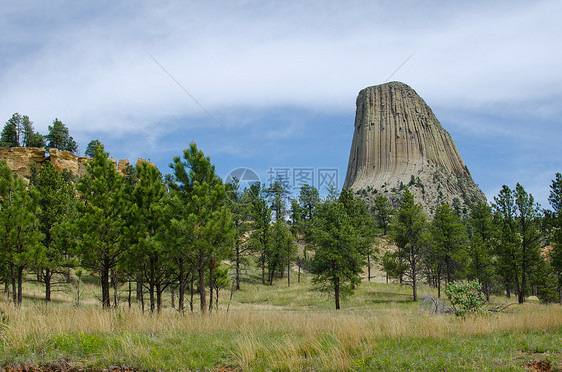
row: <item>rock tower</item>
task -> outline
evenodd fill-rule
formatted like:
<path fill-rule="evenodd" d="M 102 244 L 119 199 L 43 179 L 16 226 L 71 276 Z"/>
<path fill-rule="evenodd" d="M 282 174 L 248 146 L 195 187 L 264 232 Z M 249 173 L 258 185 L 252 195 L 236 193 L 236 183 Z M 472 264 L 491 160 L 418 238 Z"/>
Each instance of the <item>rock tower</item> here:
<path fill-rule="evenodd" d="M 474 182 L 450 135 L 441 125 L 430 108 L 412 88 L 402 82 L 392 82 L 370 87 L 360 90 L 356 103 L 355 129 L 344 187 L 351 189 L 358 195 L 370 201 L 378 194 L 387 195 L 395 204 L 406 186 L 415 196 L 417 202 L 422 204 L 427 213 L 432 214 L 436 206 L 442 203 L 448 203 L 466 213 L 469 207 L 479 201 L 486 201 L 485 195 Z"/>

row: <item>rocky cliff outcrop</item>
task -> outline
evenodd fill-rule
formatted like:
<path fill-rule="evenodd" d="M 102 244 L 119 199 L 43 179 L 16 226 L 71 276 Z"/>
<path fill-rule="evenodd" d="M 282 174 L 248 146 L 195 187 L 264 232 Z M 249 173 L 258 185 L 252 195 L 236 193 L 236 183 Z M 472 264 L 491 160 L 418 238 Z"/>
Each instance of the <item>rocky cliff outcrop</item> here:
<path fill-rule="evenodd" d="M 65 169 L 80 177 L 86 173 L 85 162 L 90 158 L 83 156 L 78 157 L 78 156 L 70 152 L 64 151 L 60 151 L 56 149 L 49 149 L 49 157 L 45 157 L 45 161 L 50 161 L 54 165 L 57 170 L 61 171 Z"/>
<path fill-rule="evenodd" d="M 45 149 L 41 148 L 33 148 L 14 147 L 10 148 L 0 148 L 0 161 L 5 161 L 8 167 L 19 177 L 24 177 L 28 178 L 30 173 L 30 164 L 35 163 L 39 165 L 45 161 Z"/>
<path fill-rule="evenodd" d="M 86 169 L 85 164 L 90 158 L 83 156 L 78 156 L 70 152 L 51 149 L 47 152 L 44 148 L 35 148 L 14 147 L 10 148 L 0 148 L 0 161 L 5 161 L 9 168 L 21 178 L 29 179 L 31 171 L 30 164 L 36 164 L 38 169 L 47 161 L 54 165 L 57 170 L 61 171 L 65 169 L 80 177 L 86 173 Z M 129 160 L 122 159 L 118 162 L 111 157 L 110 160 L 114 165 L 120 174 L 125 174 L 127 168 L 130 164 Z M 143 162 L 147 162 L 154 166 L 154 164 L 146 160 L 138 158 L 136 164 L 138 165 Z"/>
<path fill-rule="evenodd" d="M 396 204 L 402 190 L 407 186 L 414 194 L 417 202 L 422 204 L 427 213 L 432 214 L 436 206 L 444 202 L 465 210 L 471 205 L 480 200 L 485 201 L 485 196 L 474 182 L 450 135 L 441 125 L 430 108 L 418 94 L 407 85 L 398 81 L 362 89 L 357 98 L 355 129 L 344 187 L 351 189 L 360 196 L 370 201 L 378 194 L 385 194 Z"/>

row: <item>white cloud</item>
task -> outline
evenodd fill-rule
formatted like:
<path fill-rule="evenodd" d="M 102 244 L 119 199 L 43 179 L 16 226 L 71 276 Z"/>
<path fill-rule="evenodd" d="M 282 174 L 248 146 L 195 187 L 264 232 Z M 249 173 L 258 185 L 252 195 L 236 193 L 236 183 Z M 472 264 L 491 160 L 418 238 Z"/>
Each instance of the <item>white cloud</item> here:
<path fill-rule="evenodd" d="M 2 88 L 5 99 L 0 106 L 1 114 L 15 111 L 32 112 L 41 120 L 59 115 L 68 116 L 75 124 L 98 130 L 131 130 L 144 127 L 160 117 L 197 113 L 201 111 L 144 51 L 149 51 L 185 88 L 210 110 L 231 106 L 263 107 L 285 105 L 341 110 L 350 107 L 357 92 L 365 86 L 380 83 L 413 52 L 418 52 L 393 78 L 406 81 L 431 101 L 455 105 L 479 105 L 492 101 L 521 100 L 560 94 L 562 52 L 555 45 L 562 26 L 556 17 L 562 6 L 555 2 L 531 3 L 501 3 L 492 7 L 486 3 L 442 6 L 436 3 L 423 8 L 413 2 L 406 6 L 357 1 L 348 4 L 336 2 L 307 2 L 284 5 L 274 2 L 237 2 L 226 4 L 218 2 L 191 4 L 169 1 L 163 6 L 145 2 L 118 7 L 109 2 L 80 12 L 76 5 L 67 10 L 67 2 L 38 6 L 33 18 L 40 18 L 41 12 L 60 13 L 51 23 L 38 21 L 39 27 L 8 24 L 5 28 L 18 27 L 15 38 L 19 43 L 33 45 L 37 39 L 40 47 L 32 51 L 23 50 L 16 60 L 3 59 Z"/>
<path fill-rule="evenodd" d="M 145 1 L 118 3 L 107 1 L 88 3 L 58 0 L 50 2 L 29 1 L 4 3 L 0 13 L 0 117 L 6 120 L 16 111 L 30 115 L 38 130 L 44 131 L 56 116 L 70 125 L 75 137 L 87 139 L 98 133 L 121 140 L 131 134 L 147 146 L 157 150 L 168 134 L 182 128 L 193 133 L 215 125 L 192 99 L 150 58 L 147 51 L 210 112 L 221 115 L 221 123 L 230 130 L 253 131 L 255 137 L 285 139 L 299 135 L 298 126 L 288 118 L 286 129 L 266 119 L 240 117 L 240 111 L 266 116 L 264 109 L 289 107 L 340 115 L 353 112 L 357 92 L 367 86 L 382 83 L 411 53 L 416 53 L 391 79 L 409 83 L 431 106 L 471 113 L 477 112 L 497 118 L 493 128 L 478 123 L 470 124 L 471 117 L 460 118 L 456 123 L 475 136 L 501 136 L 522 128 L 500 118 L 507 112 L 512 116 L 520 113 L 558 138 L 561 130 L 550 123 L 561 114 L 562 80 L 562 50 L 558 46 L 562 31 L 562 3 L 557 1 L 443 2 L 301 1 L 288 2 L 260 1 L 155 2 Z M 216 152 L 236 154 L 236 146 L 218 145 Z M 535 147 L 539 147 L 537 136 L 531 136 Z M 527 128 L 520 136 L 530 136 Z"/>

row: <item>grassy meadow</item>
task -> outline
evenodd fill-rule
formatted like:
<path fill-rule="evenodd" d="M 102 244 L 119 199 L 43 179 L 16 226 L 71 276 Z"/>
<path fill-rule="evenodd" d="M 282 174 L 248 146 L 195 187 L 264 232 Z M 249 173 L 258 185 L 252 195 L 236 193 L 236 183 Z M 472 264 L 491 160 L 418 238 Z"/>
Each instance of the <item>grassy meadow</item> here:
<path fill-rule="evenodd" d="M 129 309 L 126 299 L 126 284 L 122 288 L 122 301 L 117 309 L 102 311 L 98 300 L 99 290 L 92 277 L 81 288 L 82 298 L 80 308 L 74 308 L 73 291 L 63 285 L 48 305 L 41 301 L 42 287 L 26 283 L 23 307 L 18 309 L 2 300 L 0 330 L 0 367 L 59 365 L 72 366 L 79 370 L 110 370 L 115 367 L 125 367 L 137 371 L 250 370 L 263 371 L 337 370 L 348 371 L 417 371 L 513 371 L 562 369 L 562 306 L 531 303 L 509 307 L 510 312 L 460 318 L 449 315 L 430 315 L 421 302 L 411 302 L 411 288 L 406 286 L 363 281 L 355 295 L 342 302 L 342 311 L 333 311 L 333 300 L 327 294 L 311 291 L 310 277 L 304 275 L 298 284 L 294 275 L 288 288 L 285 279 L 280 279 L 272 286 L 261 286 L 257 277 L 249 277 L 242 284 L 242 290 L 234 293 L 228 314 L 229 291 L 221 292 L 219 309 L 208 315 L 186 313 L 182 316 L 170 306 L 171 299 L 168 292 L 164 309 L 161 314 L 142 313 L 136 303 Z M 423 286 L 419 293 L 436 295 L 432 289 Z M 493 298 L 492 303 L 504 303 L 506 298 Z"/>

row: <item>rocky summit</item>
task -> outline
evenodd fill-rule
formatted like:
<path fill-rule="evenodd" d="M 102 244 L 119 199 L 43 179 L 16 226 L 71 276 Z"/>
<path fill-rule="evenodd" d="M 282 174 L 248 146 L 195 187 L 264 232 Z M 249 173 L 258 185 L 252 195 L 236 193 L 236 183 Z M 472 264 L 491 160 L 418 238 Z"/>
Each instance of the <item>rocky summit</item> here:
<path fill-rule="evenodd" d="M 386 195 L 396 205 L 403 190 L 407 187 L 414 195 L 417 203 L 421 203 L 428 214 L 432 214 L 437 206 L 443 203 L 448 203 L 462 212 L 466 213 L 470 207 L 479 201 L 486 201 L 485 195 L 474 182 L 468 169 L 462 159 L 451 136 L 441 125 L 429 106 L 425 102 L 412 88 L 402 82 L 391 82 L 385 84 L 369 87 L 360 91 L 356 103 L 355 128 L 344 187 L 352 190 L 359 196 L 371 202 L 377 195 Z"/>

